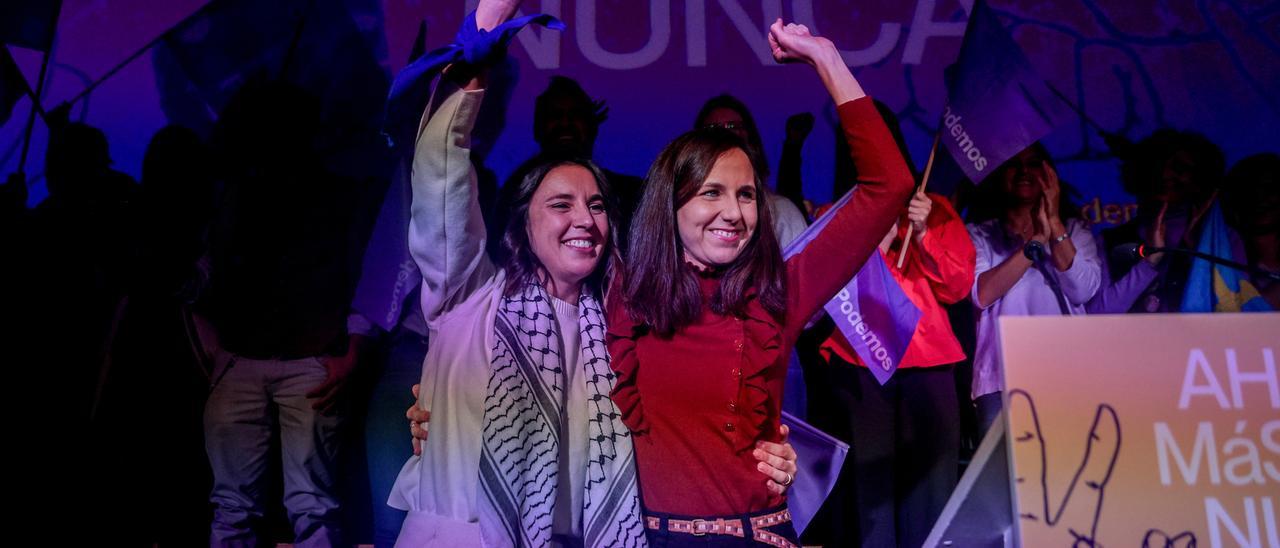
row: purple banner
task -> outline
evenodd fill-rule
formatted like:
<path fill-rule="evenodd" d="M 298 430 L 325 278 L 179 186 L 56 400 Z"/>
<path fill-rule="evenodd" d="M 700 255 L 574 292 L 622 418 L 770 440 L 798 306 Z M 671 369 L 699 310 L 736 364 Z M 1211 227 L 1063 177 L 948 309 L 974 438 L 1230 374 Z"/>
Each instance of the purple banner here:
<path fill-rule="evenodd" d="M 1034 69 L 1018 45 L 982 0 L 974 5 L 952 78 L 947 84 L 949 100 L 943 111 L 941 141 L 964 173 L 972 181 L 979 182 L 1005 161 L 1049 133 L 1059 121 L 1066 119 L 1066 105 L 1055 97 Z"/>
<path fill-rule="evenodd" d="M 800 419 L 784 411 L 780 420 L 790 428 L 788 439 L 796 451 L 798 473 L 794 475 L 794 482 L 787 494 L 787 502 L 797 534 L 803 534 L 807 526 L 823 504 L 833 488 L 849 451 L 848 445 Z"/>
<path fill-rule="evenodd" d="M 873 252 L 862 268 L 824 308 L 859 357 L 883 386 L 896 370 L 909 345 L 922 312 L 908 297 L 894 278 L 879 250 Z M 830 210 L 811 225 L 784 250 L 784 257 L 789 258 L 803 250 L 826 226 L 838 211 L 849 202 L 854 193 L 850 192 L 838 201 Z"/>
<path fill-rule="evenodd" d="M 881 254 L 877 251 L 871 255 L 862 269 L 824 308 L 863 362 L 882 385 L 887 383 L 897 368 L 910 343 L 921 315 L 920 311 L 908 298 L 894 279 Z"/>
<path fill-rule="evenodd" d="M 777 167 L 785 135 L 785 119 L 798 112 L 814 113 L 818 123 L 804 144 L 802 168 L 805 196 L 819 204 L 832 201 L 836 120 L 826 92 L 807 66 L 774 64 L 764 40 L 765 28 L 777 17 L 803 24 L 834 41 L 866 90 L 896 113 L 916 164 L 923 167 L 948 98 L 942 72 L 957 59 L 972 1 L 914 0 L 904 2 L 688 0 L 525 0 L 521 14 L 548 13 L 566 22 L 565 33 L 532 28 L 518 35 L 510 50 L 516 70 L 504 127 L 485 163 L 502 180 L 537 150 L 532 134 L 534 100 L 555 74 L 576 78 L 592 98 L 607 101 L 610 117 L 600 128 L 593 158 L 613 171 L 643 175 L 662 146 L 690 127 L 702 101 L 726 91 L 735 94 L 752 108 L 771 165 Z M 1040 76 L 1066 94 L 1099 127 L 1137 141 L 1161 126 L 1198 130 L 1223 147 L 1229 164 L 1251 154 L 1273 150 L 1280 111 L 1280 14 L 1272 2 L 1171 2 L 1160 0 L 1054 2 L 1003 0 L 990 5 Z M 71 99 L 124 59 L 206 5 L 210 0 L 64 1 L 45 91 L 46 108 Z M 167 72 L 155 56 L 144 55 L 75 103 L 71 116 L 105 130 L 115 168 L 137 177 L 149 139 L 166 123 L 191 123 L 162 103 L 201 103 L 179 70 L 178 94 L 162 90 Z M 404 67 L 424 19 L 429 30 L 426 51 L 447 45 L 477 0 L 341 0 L 389 74 Z M 1082 215 L 1097 227 L 1130 221 L 1137 208 L 1118 182 L 1117 163 L 1101 137 L 1075 114 L 1043 138 L 1063 178 L 1081 190 Z M 30 101 L 20 100 L 0 133 L 0 176 L 17 170 Z M 31 177 L 31 206 L 47 195 L 42 177 L 47 131 L 37 118 L 24 171 Z M 41 52 L 13 46 L 9 48 L 29 83 L 38 80 Z M 266 19 L 286 2 L 255 2 Z M 376 88 L 355 76 L 329 79 L 337 83 L 361 82 L 360 90 Z M 942 184 L 939 157 L 930 185 Z M 967 114 L 960 122 L 967 130 L 980 121 Z M 287 41 L 296 24 L 274 32 Z M 337 47 L 330 33 L 320 37 Z"/>

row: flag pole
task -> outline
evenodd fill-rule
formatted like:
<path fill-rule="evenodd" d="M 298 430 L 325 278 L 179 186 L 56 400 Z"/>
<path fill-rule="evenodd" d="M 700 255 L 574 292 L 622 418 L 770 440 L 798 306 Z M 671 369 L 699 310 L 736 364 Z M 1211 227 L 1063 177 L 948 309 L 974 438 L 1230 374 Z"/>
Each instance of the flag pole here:
<path fill-rule="evenodd" d="M 314 8 L 315 0 L 309 0 L 299 18 L 292 33 L 291 38 L 279 70 L 278 77 L 282 79 L 286 78 L 290 67 L 304 31 L 306 23 Z"/>
<path fill-rule="evenodd" d="M 159 35 L 141 47 L 109 70 L 65 103 L 73 104 L 94 90 L 99 85 L 111 77 L 166 38 L 176 29 L 211 10 L 213 6 L 220 3 L 219 0 L 212 0 Z"/>
<path fill-rule="evenodd" d="M 1105 135 L 1111 134 L 1090 118 L 1079 106 L 1072 101 L 1054 85 L 1046 80 L 1045 84 L 1052 93 L 1091 127 L 1100 134 Z"/>
<path fill-rule="evenodd" d="M 32 97 L 32 107 L 29 114 L 25 130 L 23 144 L 17 169 L 18 173 L 24 173 L 23 177 L 25 178 L 25 166 L 29 151 L 32 133 L 37 112 L 43 113 L 40 102 L 45 83 L 47 71 L 51 56 L 50 51 L 44 51 L 42 61 L 36 88 Z"/>
<path fill-rule="evenodd" d="M 931 173 L 939 143 L 940 137 L 942 132 L 940 123 L 939 130 L 935 132 L 935 136 L 930 151 L 921 182 L 915 193 L 923 192 L 927 186 Z M 900 270 L 903 266 L 912 237 L 914 225 L 908 224 L 907 232 L 897 262 L 896 267 Z"/>
<path fill-rule="evenodd" d="M 149 50 L 166 37 L 173 28 L 171 28 L 158 36 L 137 50 L 104 74 L 66 102 L 72 104 L 91 92 L 100 84 L 104 82 L 140 56 Z M 204 10 L 203 8 L 196 13 Z"/>

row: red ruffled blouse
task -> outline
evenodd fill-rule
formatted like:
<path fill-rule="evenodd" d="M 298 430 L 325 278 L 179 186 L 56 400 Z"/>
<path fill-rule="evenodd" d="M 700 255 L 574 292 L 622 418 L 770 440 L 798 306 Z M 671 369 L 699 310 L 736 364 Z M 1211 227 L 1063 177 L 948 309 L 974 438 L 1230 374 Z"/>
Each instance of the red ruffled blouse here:
<path fill-rule="evenodd" d="M 757 440 L 776 441 L 787 363 L 793 344 L 806 323 L 859 269 L 906 204 L 915 183 L 892 137 L 869 97 L 839 105 L 838 111 L 860 179 L 853 199 L 806 249 L 786 262 L 787 306 L 782 318 L 771 316 L 756 300 L 749 299 L 744 317 L 715 314 L 705 300 L 699 320 L 663 339 L 633 322 L 615 290 L 607 303 L 608 327 L 606 339 L 616 377 L 613 397 L 634 437 L 642 500 L 648 510 L 690 516 L 717 516 L 758 512 L 781 504 L 785 498 L 770 494 L 751 450 Z M 703 295 L 708 299 L 720 282 L 715 275 L 699 274 Z"/>

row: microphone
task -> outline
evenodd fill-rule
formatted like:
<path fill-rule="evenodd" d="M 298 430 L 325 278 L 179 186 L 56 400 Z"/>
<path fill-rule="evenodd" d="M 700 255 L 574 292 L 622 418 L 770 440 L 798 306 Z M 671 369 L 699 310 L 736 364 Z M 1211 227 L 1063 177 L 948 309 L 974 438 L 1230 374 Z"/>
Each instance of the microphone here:
<path fill-rule="evenodd" d="M 1025 257 L 1035 263 L 1040 263 L 1043 259 L 1045 255 L 1045 246 L 1040 242 L 1035 240 L 1031 240 L 1024 245 L 1023 252 Z"/>
<path fill-rule="evenodd" d="M 1147 257 L 1147 250 L 1144 244 L 1133 242 L 1120 244 L 1114 247 L 1111 251 L 1111 257 L 1119 262 L 1130 261 L 1135 261 Z"/>
<path fill-rule="evenodd" d="M 1071 311 L 1056 275 L 1050 271 L 1044 260 L 1046 252 L 1045 245 L 1038 241 L 1032 240 L 1024 244 L 1023 251 L 1024 256 L 1031 261 L 1050 287 L 1059 306 L 1060 313 L 1065 316 L 1071 315 Z"/>
<path fill-rule="evenodd" d="M 1159 252 L 1186 254 L 1216 264 L 1274 280 L 1280 281 L 1280 273 L 1271 272 L 1212 255 L 1189 249 L 1174 247 L 1149 247 L 1141 243 L 1132 242 L 1118 245 L 1112 249 L 1111 256 L 1120 261 L 1137 261 Z"/>

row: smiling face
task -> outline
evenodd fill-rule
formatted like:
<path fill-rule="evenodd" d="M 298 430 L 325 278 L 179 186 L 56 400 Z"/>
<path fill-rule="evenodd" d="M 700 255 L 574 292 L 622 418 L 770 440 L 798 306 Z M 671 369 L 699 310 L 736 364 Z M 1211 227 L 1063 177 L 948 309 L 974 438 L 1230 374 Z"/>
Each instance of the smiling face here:
<path fill-rule="evenodd" d="M 758 217 L 758 198 L 754 171 L 746 153 L 737 147 L 723 154 L 717 159 L 705 180 L 699 186 L 692 197 L 676 211 L 677 225 L 685 260 L 704 268 L 721 267 L 734 261 L 748 244 L 756 228 Z"/>
<path fill-rule="evenodd" d="M 1012 202 L 1022 204 L 1038 202 L 1043 192 L 1039 181 L 1046 177 L 1045 164 L 1046 160 L 1035 147 L 1029 147 L 1021 152 L 1002 166 L 1001 177 L 1002 188 Z"/>
<path fill-rule="evenodd" d="M 593 273 L 604 254 L 610 230 L 604 199 L 594 178 L 590 171 L 578 165 L 566 165 L 549 170 L 530 199 L 526 229 L 531 250 L 547 274 L 547 282 L 558 296 L 575 295 L 583 280 Z"/>

